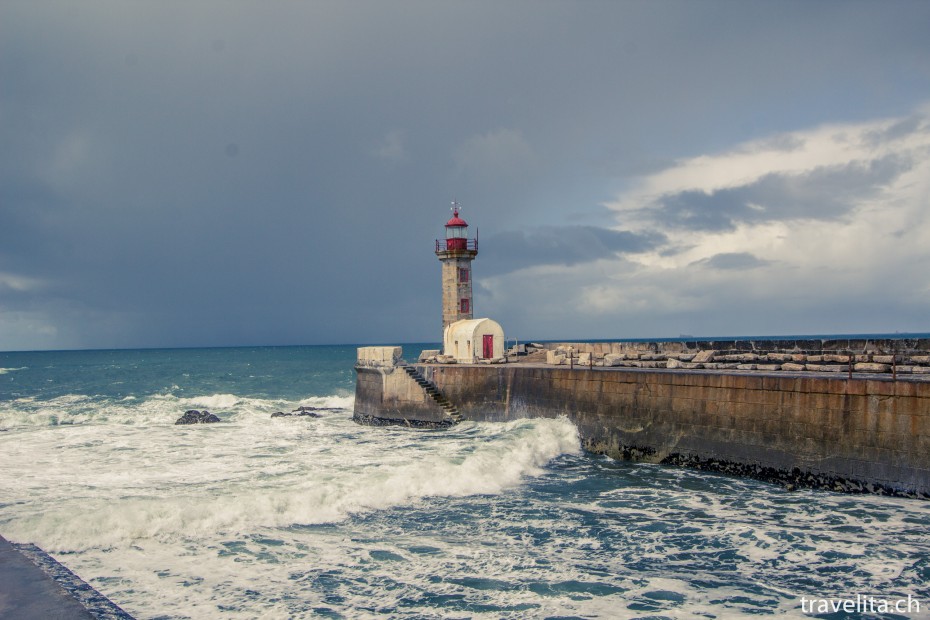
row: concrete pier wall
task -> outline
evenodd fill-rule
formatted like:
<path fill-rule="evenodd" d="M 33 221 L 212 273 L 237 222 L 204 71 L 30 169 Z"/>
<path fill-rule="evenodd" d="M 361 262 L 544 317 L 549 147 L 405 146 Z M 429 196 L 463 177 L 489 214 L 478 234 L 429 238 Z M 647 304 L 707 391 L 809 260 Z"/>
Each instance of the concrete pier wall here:
<path fill-rule="evenodd" d="M 574 369 L 511 364 L 502 366 L 422 365 L 418 369 L 456 405 L 465 419 L 501 421 L 519 418 L 566 416 L 577 424 L 585 449 L 615 457 L 691 466 L 768 479 L 789 486 L 827 487 L 839 490 L 882 492 L 930 497 L 930 383 L 859 378 L 800 376 L 754 373 L 692 372 L 632 369 Z M 358 393 L 356 408 L 378 417 L 375 385 Z M 388 415 L 402 402 L 387 382 L 380 400 L 389 404 Z"/>
<path fill-rule="evenodd" d="M 371 425 L 386 425 L 399 424 L 417 427 L 433 427 L 447 424 L 446 413 L 417 383 L 398 366 L 356 366 L 357 377 L 354 419 L 359 423 Z"/>

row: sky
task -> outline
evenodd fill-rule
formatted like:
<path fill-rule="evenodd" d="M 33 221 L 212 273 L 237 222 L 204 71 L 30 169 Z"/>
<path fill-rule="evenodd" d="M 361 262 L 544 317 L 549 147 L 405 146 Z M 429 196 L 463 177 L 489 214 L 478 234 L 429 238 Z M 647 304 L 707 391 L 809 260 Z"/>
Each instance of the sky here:
<path fill-rule="evenodd" d="M 427 342 L 441 340 L 440 265 L 433 251 L 455 199 L 481 246 L 473 268 L 475 314 L 500 321 L 508 338 L 526 340 L 918 332 L 930 331 L 930 7 L 927 1 L 609 1 L 168 1 L 164 2 L 5 0 L 0 15 L 0 350 Z"/>

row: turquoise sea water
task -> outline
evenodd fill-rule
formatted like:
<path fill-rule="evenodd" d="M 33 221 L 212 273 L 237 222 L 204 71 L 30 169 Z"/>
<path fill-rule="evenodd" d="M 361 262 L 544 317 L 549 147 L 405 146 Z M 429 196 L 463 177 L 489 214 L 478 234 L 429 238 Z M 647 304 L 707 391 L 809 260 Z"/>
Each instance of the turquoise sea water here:
<path fill-rule="evenodd" d="M 447 432 L 361 427 L 351 422 L 354 346 L 167 350 L 0 353 L 0 534 L 16 542 L 35 542 L 138 618 L 697 618 L 769 615 L 806 618 L 801 598 L 911 597 L 922 604 L 920 613 L 875 614 L 871 617 L 929 617 L 930 607 L 930 502 L 810 491 L 790 492 L 763 483 L 687 470 L 619 462 L 581 452 L 574 427 L 565 419 L 463 424 Z M 216 425 L 174 426 L 184 410 L 207 408 L 223 420 Z M 271 413 L 301 406 L 327 407 L 321 418 L 270 418 Z M 430 345 L 405 346 L 408 360 Z M 826 617 L 870 617 L 840 612 Z"/>

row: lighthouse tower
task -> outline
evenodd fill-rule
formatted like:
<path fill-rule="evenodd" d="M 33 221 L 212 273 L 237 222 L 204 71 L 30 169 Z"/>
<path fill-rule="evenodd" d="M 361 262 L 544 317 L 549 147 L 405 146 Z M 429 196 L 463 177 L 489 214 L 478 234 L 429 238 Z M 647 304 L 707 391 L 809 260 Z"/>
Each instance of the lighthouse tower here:
<path fill-rule="evenodd" d="M 445 224 L 446 238 L 437 240 L 435 252 L 442 265 L 442 292 L 443 334 L 449 325 L 457 321 L 473 318 L 473 304 L 471 264 L 478 252 L 478 239 L 468 239 L 467 232 L 468 224 L 459 217 L 458 203 L 452 202 L 453 217 Z"/>

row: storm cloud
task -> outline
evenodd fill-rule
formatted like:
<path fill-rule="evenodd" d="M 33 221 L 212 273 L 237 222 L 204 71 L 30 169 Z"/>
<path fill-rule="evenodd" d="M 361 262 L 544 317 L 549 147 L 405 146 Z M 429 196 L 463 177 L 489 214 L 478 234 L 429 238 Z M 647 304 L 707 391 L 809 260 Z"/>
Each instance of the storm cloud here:
<path fill-rule="evenodd" d="M 616 336 L 615 323 L 568 305 L 507 295 L 507 278 L 531 272 L 540 291 L 561 281 L 603 312 L 623 302 L 627 336 L 655 327 L 669 298 L 641 278 L 669 281 L 690 271 L 735 278 L 798 264 L 780 256 L 791 221 L 838 222 L 856 243 L 876 200 L 890 200 L 887 222 L 906 232 L 895 248 L 922 241 L 919 221 L 903 216 L 921 182 L 913 180 L 923 161 L 930 85 L 927 3 L 862 3 L 421 2 L 126 3 L 118 0 L 40 1 L 0 4 L 0 308 L 0 349 L 429 341 L 438 340 L 439 266 L 433 251 L 454 198 L 482 242 L 475 266 L 476 309 L 533 338 L 566 337 L 570 321 L 574 332 Z M 755 269 L 687 268 L 714 255 L 743 253 L 761 261 Z M 817 304 L 822 286 L 808 281 L 804 290 Z M 795 333 L 810 325 L 799 310 Z M 897 259 L 905 266 L 923 259 L 910 254 Z M 920 295 L 907 308 L 924 308 Z"/>
<path fill-rule="evenodd" d="M 653 250 L 665 241 L 664 235 L 657 233 L 639 233 L 588 226 L 565 226 L 561 227 L 545 227 L 499 233 L 486 240 L 481 247 L 487 247 L 485 254 L 491 269 L 482 270 L 489 276 L 530 267 L 549 265 L 574 265 L 622 255 Z"/>

